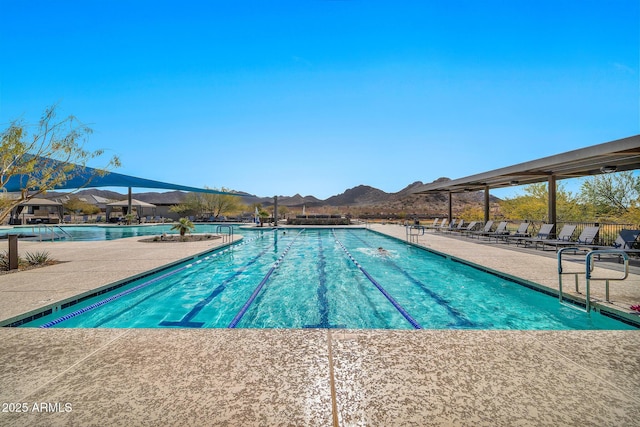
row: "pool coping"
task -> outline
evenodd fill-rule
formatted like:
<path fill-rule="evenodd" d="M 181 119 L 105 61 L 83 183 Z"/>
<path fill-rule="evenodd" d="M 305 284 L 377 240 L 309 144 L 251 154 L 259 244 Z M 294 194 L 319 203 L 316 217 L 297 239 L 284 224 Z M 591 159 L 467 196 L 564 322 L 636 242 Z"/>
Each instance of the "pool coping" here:
<path fill-rule="evenodd" d="M 83 292 L 26 312 L 4 319 L 0 320 L 0 327 L 17 327 L 77 304 L 89 299 L 123 287 L 135 281 L 172 268 L 178 265 L 230 246 L 242 241 L 243 237 L 239 236 L 236 240 L 190 255 L 159 266 Z M 334 228 L 366 229 L 377 234 L 385 236 L 433 254 L 504 279 L 552 297 L 558 298 L 559 291 L 531 280 L 486 266 L 421 244 L 405 240 L 396 235 L 390 234 L 378 229 L 360 226 L 352 227 L 311 226 L 271 227 L 246 227 L 260 231 L 307 229 L 322 229 L 327 230 Z M 613 319 L 640 329 L 640 316 L 622 311 L 605 302 L 593 301 L 591 305 L 593 310 Z M 586 299 L 578 295 L 564 294 L 563 300 L 579 309 L 585 310 L 586 305 Z M 140 238 L 140 235 L 129 239 Z"/>
<path fill-rule="evenodd" d="M 238 236 L 233 241 L 227 242 L 222 242 L 218 245 L 178 259 L 151 269 L 111 282 L 102 285 L 71 296 L 8 318 L 0 319 L 0 327 L 17 327 L 25 324 L 37 319 L 77 304 L 89 299 L 123 287 L 139 279 L 153 275 L 172 268 L 178 265 L 189 261 L 194 260 L 227 247 L 237 244 L 245 238 Z M 126 239 L 139 239 L 146 236 L 136 236 Z M 11 274 L 20 274 L 18 273 L 8 273 Z"/>
<path fill-rule="evenodd" d="M 387 233 L 379 229 L 367 228 L 371 231 L 385 236 L 390 237 L 409 245 L 429 252 L 442 257 L 471 267 L 505 279 L 541 293 L 557 298 L 559 298 L 559 290 L 544 285 L 531 280 L 480 264 L 433 248 L 406 240 L 399 236 Z M 604 301 L 592 300 L 590 305 L 592 310 L 618 321 L 640 329 L 640 313 L 630 313 L 619 309 L 615 306 Z M 570 293 L 563 293 L 563 302 L 570 304 L 583 311 L 586 309 L 586 297 Z M 535 257 L 535 251 L 530 254 Z"/>

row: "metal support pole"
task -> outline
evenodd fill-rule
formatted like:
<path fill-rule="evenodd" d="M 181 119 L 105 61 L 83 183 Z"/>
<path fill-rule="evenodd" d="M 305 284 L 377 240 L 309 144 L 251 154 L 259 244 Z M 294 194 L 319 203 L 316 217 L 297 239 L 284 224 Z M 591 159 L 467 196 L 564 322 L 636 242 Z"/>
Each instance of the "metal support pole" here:
<path fill-rule="evenodd" d="M 556 211 L 556 202 L 557 204 L 556 195 L 557 188 L 556 183 L 556 177 L 552 175 L 548 177 L 548 224 L 556 224 L 556 231 L 553 233 L 557 232 L 557 226 L 556 222 L 557 218 Z"/>
<path fill-rule="evenodd" d="M 485 224 L 489 221 L 490 217 L 490 200 L 489 187 L 485 185 L 484 194 L 484 220 Z"/>
<path fill-rule="evenodd" d="M 9 246 L 8 250 L 9 266 L 9 270 L 13 270 L 18 269 L 18 235 L 8 235 L 8 242 Z"/>
<path fill-rule="evenodd" d="M 128 187 L 128 209 L 127 214 L 130 215 L 132 214 L 132 188 L 130 187 Z"/>
<path fill-rule="evenodd" d="M 278 196 L 274 196 L 274 226 L 277 227 L 278 225 Z"/>

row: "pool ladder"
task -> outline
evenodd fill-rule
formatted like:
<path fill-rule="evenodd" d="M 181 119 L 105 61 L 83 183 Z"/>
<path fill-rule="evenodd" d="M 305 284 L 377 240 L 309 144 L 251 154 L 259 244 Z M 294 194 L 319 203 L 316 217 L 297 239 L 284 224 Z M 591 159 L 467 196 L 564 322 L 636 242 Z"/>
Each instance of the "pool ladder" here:
<path fill-rule="evenodd" d="M 222 238 L 222 242 L 225 243 L 232 242 L 233 240 L 234 235 L 233 231 L 233 227 L 229 225 L 218 225 L 216 229 L 216 234 L 220 235 Z M 223 233 L 223 230 L 227 230 L 225 231 Z"/>
<path fill-rule="evenodd" d="M 57 239 L 66 238 L 73 239 L 73 236 L 65 230 L 59 226 L 55 227 L 44 224 L 37 224 L 39 241 L 43 241 L 43 235 L 51 233 L 51 242 Z M 55 229 L 59 229 L 63 237 L 59 237 Z M 34 226 L 31 231 L 35 232 Z M 47 240 L 49 239 L 44 239 Z"/>
<path fill-rule="evenodd" d="M 414 243 L 418 243 L 419 237 L 419 236 L 423 236 L 425 233 L 425 226 L 413 225 L 411 226 L 407 226 L 405 227 L 406 233 L 406 241 Z"/>
<path fill-rule="evenodd" d="M 610 302 L 609 281 L 623 281 L 628 277 L 629 271 L 629 256 L 625 251 L 616 249 L 611 249 L 593 250 L 588 252 L 585 257 L 585 272 L 565 272 L 562 263 L 562 257 L 564 252 L 571 251 L 574 253 L 582 248 L 575 247 L 567 247 L 559 250 L 557 254 L 558 266 L 559 290 L 559 300 L 561 304 L 568 305 L 564 302 L 562 276 L 564 275 L 573 274 L 575 278 L 575 291 L 579 294 L 578 274 L 584 274 L 586 279 L 585 292 L 585 312 L 589 314 L 591 310 L 590 289 L 591 282 L 595 280 L 605 281 L 605 298 L 606 302 Z M 602 255 L 603 254 L 615 254 L 622 258 L 624 263 L 624 271 L 621 277 L 593 277 L 594 263 L 593 257 Z M 573 304 L 568 306 L 576 308 Z"/>

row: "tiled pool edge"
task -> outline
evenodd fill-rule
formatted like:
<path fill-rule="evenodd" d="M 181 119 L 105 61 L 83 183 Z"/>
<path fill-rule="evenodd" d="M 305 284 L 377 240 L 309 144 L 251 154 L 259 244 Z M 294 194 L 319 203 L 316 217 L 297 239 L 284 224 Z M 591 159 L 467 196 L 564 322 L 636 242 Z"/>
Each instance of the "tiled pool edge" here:
<path fill-rule="evenodd" d="M 479 270 L 496 276 L 541 293 L 557 298 L 559 297 L 559 291 L 541 284 L 470 261 L 420 244 L 404 240 L 396 236 L 379 231 L 380 230 L 369 229 L 369 231 L 391 238 L 395 239 L 409 245 L 453 261 Z M 635 315 L 619 310 L 612 306 L 596 301 L 592 301 L 591 306 L 593 310 L 603 315 L 640 329 L 640 315 Z M 586 300 L 573 295 L 563 294 L 563 300 L 581 309 L 586 308 Z"/>
<path fill-rule="evenodd" d="M 208 254 L 233 245 L 242 241 L 244 237 L 238 237 L 236 240 L 196 253 L 143 272 L 101 286 L 44 306 L 29 311 L 6 319 L 0 319 L 0 327 L 17 327 L 25 324 L 42 317 L 63 309 L 77 304 L 90 298 L 101 295 L 129 284 L 139 279 L 147 277 L 172 268 L 182 263 L 197 259 Z"/>

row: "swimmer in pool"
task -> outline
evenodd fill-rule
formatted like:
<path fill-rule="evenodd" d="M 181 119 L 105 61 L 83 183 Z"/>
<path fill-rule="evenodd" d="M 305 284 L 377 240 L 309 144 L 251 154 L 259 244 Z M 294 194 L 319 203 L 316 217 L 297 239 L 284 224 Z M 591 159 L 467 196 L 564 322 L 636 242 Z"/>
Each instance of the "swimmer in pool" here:
<path fill-rule="evenodd" d="M 383 255 L 381 256 L 386 256 L 388 255 L 388 251 L 383 248 L 384 247 L 379 247 L 378 250 L 378 254 Z"/>

